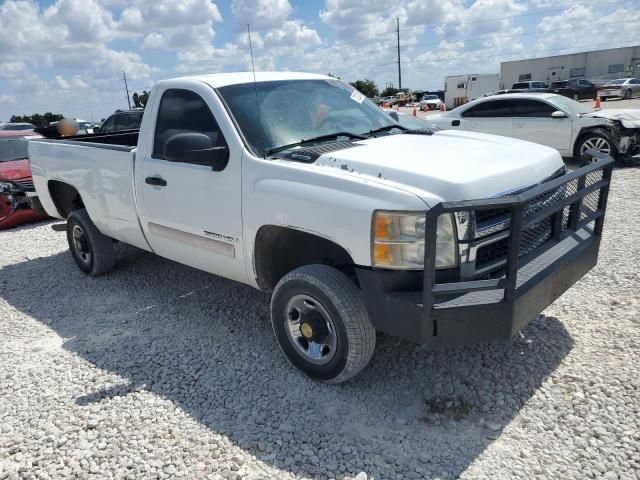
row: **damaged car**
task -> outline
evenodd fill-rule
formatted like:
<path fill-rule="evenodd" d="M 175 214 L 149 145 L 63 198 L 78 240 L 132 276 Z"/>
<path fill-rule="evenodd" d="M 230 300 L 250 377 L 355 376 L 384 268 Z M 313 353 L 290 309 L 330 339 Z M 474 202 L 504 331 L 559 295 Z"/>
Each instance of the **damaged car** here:
<path fill-rule="evenodd" d="M 31 139 L 42 138 L 42 136 L 28 131 L 0 131 L 0 230 L 11 228 L 20 224 L 41 220 L 47 216 L 43 211 L 34 210 L 29 202 L 28 192 L 35 192 L 30 168 L 28 160 L 28 143 Z"/>
<path fill-rule="evenodd" d="M 541 144 L 554 148 L 563 156 L 581 161 L 589 149 L 594 149 L 611 156 L 620 164 L 636 163 L 637 159 L 631 157 L 640 154 L 640 109 L 595 110 L 590 106 L 560 95 L 548 93 L 519 93 L 480 98 L 447 112 L 430 116 L 428 120 L 443 129 L 464 130 L 506 136 Z"/>

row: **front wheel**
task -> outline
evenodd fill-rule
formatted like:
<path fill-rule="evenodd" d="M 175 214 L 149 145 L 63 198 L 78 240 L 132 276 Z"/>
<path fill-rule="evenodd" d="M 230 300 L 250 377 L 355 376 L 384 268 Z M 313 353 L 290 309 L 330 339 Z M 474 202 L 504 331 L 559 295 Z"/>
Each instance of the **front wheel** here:
<path fill-rule="evenodd" d="M 631 98 L 631 90 L 627 90 L 626 92 L 625 90 L 624 97 L 622 97 L 626 100 Z"/>
<path fill-rule="evenodd" d="M 75 261 L 79 268 L 85 273 L 92 276 L 98 276 L 108 272 L 114 268 L 115 262 L 115 251 L 113 239 L 104 235 L 100 232 L 92 221 L 88 213 L 84 208 L 71 212 L 67 218 L 67 237 L 70 250 Z"/>
<path fill-rule="evenodd" d="M 574 158 L 578 161 L 582 161 L 583 155 L 590 149 L 594 149 L 611 156 L 614 158 L 617 152 L 610 136 L 605 130 L 596 129 L 582 135 L 577 141 L 574 153 Z"/>
<path fill-rule="evenodd" d="M 341 383 L 353 377 L 368 365 L 375 348 L 375 330 L 370 321 L 359 289 L 346 275 L 334 268 L 323 265 L 310 265 L 296 269 L 283 277 L 274 290 L 271 302 L 271 321 L 276 338 L 287 359 L 296 367 L 314 379 L 331 384 Z"/>

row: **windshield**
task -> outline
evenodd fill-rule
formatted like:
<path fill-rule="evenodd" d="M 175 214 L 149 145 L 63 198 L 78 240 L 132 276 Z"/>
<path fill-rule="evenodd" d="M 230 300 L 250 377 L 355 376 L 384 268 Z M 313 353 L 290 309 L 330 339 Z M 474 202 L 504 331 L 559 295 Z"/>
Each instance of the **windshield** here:
<path fill-rule="evenodd" d="M 430 100 L 439 99 L 439 97 L 435 95 L 427 95 L 423 97 L 423 100 Z"/>
<path fill-rule="evenodd" d="M 567 113 L 575 115 L 590 113 L 594 111 L 591 107 L 563 96 L 556 95 L 547 98 L 547 101 L 554 105 L 559 109 Z"/>
<path fill-rule="evenodd" d="M 550 85 L 553 87 L 564 87 L 568 85 L 568 82 L 566 81 L 556 81 L 558 82 L 554 82 Z"/>
<path fill-rule="evenodd" d="M 607 84 L 611 84 L 618 85 L 624 84 L 626 81 L 626 79 L 618 79 L 616 80 L 608 81 Z"/>
<path fill-rule="evenodd" d="M 15 160 L 28 158 L 28 142 L 24 139 L 0 139 L 0 162 L 5 162 Z"/>
<path fill-rule="evenodd" d="M 255 84 L 242 84 L 225 86 L 218 89 L 248 142 L 256 152 L 263 156 L 269 151 L 305 140 L 341 132 L 356 135 L 367 134 L 373 130 L 398 124 L 365 97 L 348 85 L 339 80 L 318 80 L 296 80 L 261 82 Z M 258 114 L 257 103 L 259 106 L 260 118 Z"/>

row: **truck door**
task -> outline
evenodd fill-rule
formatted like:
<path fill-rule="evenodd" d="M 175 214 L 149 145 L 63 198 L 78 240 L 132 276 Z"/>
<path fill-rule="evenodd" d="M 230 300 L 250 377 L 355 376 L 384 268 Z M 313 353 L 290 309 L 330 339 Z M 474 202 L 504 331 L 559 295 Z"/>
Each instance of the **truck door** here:
<path fill-rule="evenodd" d="M 513 137 L 548 146 L 559 150 L 561 154 L 570 154 L 570 148 L 572 133 L 572 124 L 571 119 L 567 117 L 561 118 L 555 118 L 550 115 L 558 109 L 549 104 L 540 100 L 528 99 L 512 99 L 513 119 Z"/>
<path fill-rule="evenodd" d="M 136 161 L 136 188 L 142 228 L 154 252 L 164 257 L 210 272 L 241 281 L 246 281 L 242 246 L 241 193 L 241 168 L 242 146 L 232 128 L 222 105 L 212 89 L 203 83 L 193 82 L 189 89 L 169 89 L 157 92 L 161 97 L 158 103 L 154 103 L 148 123 L 144 124 L 141 132 L 153 132 L 144 136 Z M 216 163 L 211 160 L 225 154 L 228 148 L 227 162 Z M 206 154 L 204 150 L 211 151 L 211 158 Z M 200 145 L 193 145 L 193 138 Z"/>

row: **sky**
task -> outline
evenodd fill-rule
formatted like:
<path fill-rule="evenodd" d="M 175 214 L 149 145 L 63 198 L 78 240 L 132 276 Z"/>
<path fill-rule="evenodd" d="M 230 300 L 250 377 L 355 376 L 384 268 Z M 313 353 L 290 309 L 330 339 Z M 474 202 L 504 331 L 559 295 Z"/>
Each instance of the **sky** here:
<path fill-rule="evenodd" d="M 640 0 L 404 0 L 45 0 L 3 0 L 0 4 L 0 121 L 7 121 L 12 114 L 60 113 L 70 118 L 99 120 L 127 104 L 122 75 L 125 70 L 131 92 L 149 90 L 156 80 L 198 73 L 242 71 L 251 69 L 247 31 L 250 24 L 256 70 L 287 70 L 331 73 L 347 81 L 369 78 L 382 87 L 392 82 L 397 87 L 396 17 L 400 24 L 402 86 L 417 89 L 442 89 L 445 76 L 466 73 L 499 73 L 501 61 L 505 61 L 640 44 Z"/>

